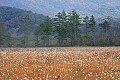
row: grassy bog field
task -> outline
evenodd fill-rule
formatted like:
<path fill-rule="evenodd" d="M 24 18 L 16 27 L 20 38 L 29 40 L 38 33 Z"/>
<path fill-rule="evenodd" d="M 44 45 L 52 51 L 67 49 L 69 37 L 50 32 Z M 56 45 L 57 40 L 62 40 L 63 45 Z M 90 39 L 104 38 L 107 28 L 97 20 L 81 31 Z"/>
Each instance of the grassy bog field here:
<path fill-rule="evenodd" d="M 56 47 L 57 48 L 53 47 L 49 48 L 0 48 L 0 80 L 120 80 L 120 47 Z"/>

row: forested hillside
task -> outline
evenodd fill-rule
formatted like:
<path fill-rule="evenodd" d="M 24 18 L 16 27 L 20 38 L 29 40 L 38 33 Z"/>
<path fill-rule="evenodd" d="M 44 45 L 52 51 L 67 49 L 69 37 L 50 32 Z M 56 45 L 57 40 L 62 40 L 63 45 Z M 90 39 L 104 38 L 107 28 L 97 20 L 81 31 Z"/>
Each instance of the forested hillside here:
<path fill-rule="evenodd" d="M 55 17 L 51 18 L 49 16 L 45 16 L 41 14 L 37 14 L 33 13 L 30 11 L 26 11 L 21 9 L 9 7 L 0 7 L 0 46 L 11 47 L 31 47 L 50 46 L 119 46 L 120 44 L 120 23 L 120 19 L 113 18 L 109 16 L 103 19 L 96 19 L 94 16 L 94 15 L 83 17 L 76 11 L 74 10 L 70 12 L 63 11 L 61 12 L 56 13 Z"/>
<path fill-rule="evenodd" d="M 31 21 L 30 23 L 33 29 L 38 26 L 39 26 L 39 24 L 45 21 L 46 16 L 45 16 L 41 14 L 32 13 L 31 11 L 26 11 L 21 9 L 9 7 L 0 7 L 0 22 L 3 22 L 6 27 L 6 29 L 12 33 L 13 33 L 14 30 L 16 34 L 17 35 L 21 35 L 23 32 L 24 27 L 25 23 L 23 23 L 23 20 L 27 18 L 25 17 L 29 17 Z"/>

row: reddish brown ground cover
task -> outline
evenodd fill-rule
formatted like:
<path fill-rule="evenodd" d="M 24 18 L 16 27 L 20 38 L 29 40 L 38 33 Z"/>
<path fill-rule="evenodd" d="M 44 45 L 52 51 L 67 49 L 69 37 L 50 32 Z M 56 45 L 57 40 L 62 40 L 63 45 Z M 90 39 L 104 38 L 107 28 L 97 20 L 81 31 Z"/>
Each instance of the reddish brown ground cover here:
<path fill-rule="evenodd" d="M 66 47 L 58 48 L 60 47 L 54 48 L 55 47 L 51 48 L 1 48 L 0 51 L 0 80 L 120 80 L 120 47 Z"/>

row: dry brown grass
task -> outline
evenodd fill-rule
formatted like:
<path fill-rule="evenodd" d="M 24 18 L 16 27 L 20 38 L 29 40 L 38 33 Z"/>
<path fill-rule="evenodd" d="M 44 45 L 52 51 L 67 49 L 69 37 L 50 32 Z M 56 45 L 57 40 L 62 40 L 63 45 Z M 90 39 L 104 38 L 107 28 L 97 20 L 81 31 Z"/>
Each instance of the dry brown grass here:
<path fill-rule="evenodd" d="M 24 48 L 26 49 L 20 48 L 1 48 L 0 51 L 0 80 L 120 80 L 120 47 L 63 47 L 61 48 Z"/>

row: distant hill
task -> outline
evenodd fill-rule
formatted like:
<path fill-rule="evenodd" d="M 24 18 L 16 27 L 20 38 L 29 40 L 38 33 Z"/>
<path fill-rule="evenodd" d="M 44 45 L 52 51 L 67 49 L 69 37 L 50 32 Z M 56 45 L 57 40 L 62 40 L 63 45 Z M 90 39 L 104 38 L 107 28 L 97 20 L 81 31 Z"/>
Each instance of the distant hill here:
<path fill-rule="evenodd" d="M 110 19 L 110 24 L 112 28 L 120 28 L 120 18 L 113 18 L 109 16 L 109 21 L 108 19 L 108 18 L 100 18 L 96 19 L 96 23 L 98 24 L 104 21 L 104 20 L 108 20 L 109 22 Z"/>
<path fill-rule="evenodd" d="M 33 32 L 36 28 L 37 27 L 38 27 L 40 23 L 44 22 L 46 18 L 47 17 L 41 14 L 34 13 L 30 11 L 28 11 L 21 9 L 13 7 L 11 7 L 1 6 L 0 9 L 0 22 L 3 22 L 6 27 L 7 30 L 11 32 L 13 36 L 16 35 L 16 36 L 21 35 L 23 34 L 24 26 L 25 25 L 21 23 L 23 22 L 21 22 L 23 18 L 29 15 L 31 20 L 32 20 L 32 24 L 33 30 L 32 28 Z M 120 19 L 118 18 L 112 18 L 111 27 L 115 27 L 120 28 Z M 100 18 L 96 20 L 97 24 L 98 24 L 104 20 L 101 18 Z"/>
<path fill-rule="evenodd" d="M 6 6 L 15 7 L 23 9 L 30 10 L 30 11 L 42 14 L 49 16 L 54 17 L 54 15 L 58 12 L 63 10 L 63 9 L 68 12 L 72 12 L 70 11 L 74 10 L 78 11 L 81 16 L 86 16 L 86 15 L 90 16 L 93 15 L 98 18 L 109 16 L 115 17 L 117 17 L 115 18 L 120 17 L 120 0 L 13 0 L 15 1 L 7 0 L 0 0 L 0 5 L 2 6 Z"/>
<path fill-rule="evenodd" d="M 112 24 L 112 27 L 116 27 L 120 28 L 120 18 L 114 18 L 111 24 Z"/>
<path fill-rule="evenodd" d="M 37 14 L 30 11 L 27 11 L 25 10 L 12 7 L 7 7 L 4 6 L 0 7 L 0 22 L 3 22 L 6 27 L 6 29 L 12 33 L 16 34 L 15 33 L 17 34 L 15 35 L 19 35 L 22 34 L 23 30 L 24 25 L 23 27 L 24 24 L 22 24 L 22 19 L 27 16 L 29 15 L 30 18 L 32 23 L 33 31 L 38 25 L 39 27 L 39 24 L 45 21 L 46 16 L 45 16 L 41 14 Z"/>

